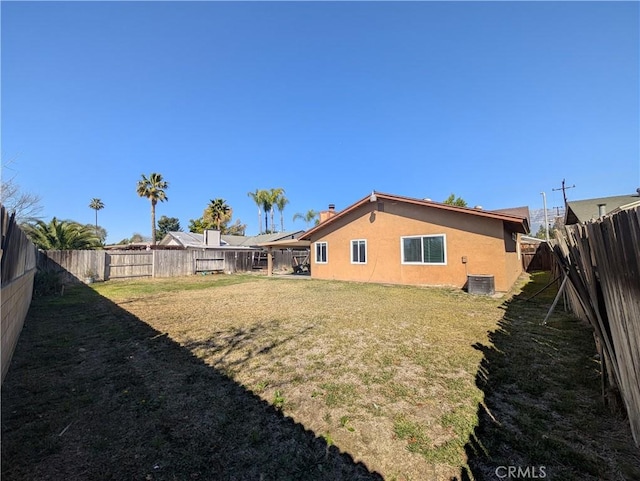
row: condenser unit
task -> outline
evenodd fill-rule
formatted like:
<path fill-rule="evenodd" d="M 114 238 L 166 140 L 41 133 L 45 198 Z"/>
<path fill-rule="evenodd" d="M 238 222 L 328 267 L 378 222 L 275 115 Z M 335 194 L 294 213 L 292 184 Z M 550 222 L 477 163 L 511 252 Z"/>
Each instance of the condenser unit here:
<path fill-rule="evenodd" d="M 493 275 L 468 275 L 467 289 L 469 294 L 484 295 L 493 295 L 495 292 L 495 283 Z"/>

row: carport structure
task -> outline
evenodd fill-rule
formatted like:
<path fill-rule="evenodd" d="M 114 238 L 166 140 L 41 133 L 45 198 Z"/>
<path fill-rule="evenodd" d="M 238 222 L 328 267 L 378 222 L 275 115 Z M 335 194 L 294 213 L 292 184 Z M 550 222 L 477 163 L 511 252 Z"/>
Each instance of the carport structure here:
<path fill-rule="evenodd" d="M 304 250 L 310 249 L 311 242 L 307 240 L 287 239 L 282 240 L 262 243 L 257 245 L 267 250 L 267 276 L 273 276 L 273 249 L 281 249 Z"/>

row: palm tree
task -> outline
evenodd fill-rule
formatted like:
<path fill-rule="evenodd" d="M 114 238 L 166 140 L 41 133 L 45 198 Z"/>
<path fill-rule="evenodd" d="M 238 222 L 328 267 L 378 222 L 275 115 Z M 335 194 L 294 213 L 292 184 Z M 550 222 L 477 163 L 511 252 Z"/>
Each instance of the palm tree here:
<path fill-rule="evenodd" d="M 98 230 L 98 221 L 97 219 L 98 215 L 98 211 L 104 208 L 104 203 L 98 198 L 92 198 L 90 203 L 89 206 L 90 208 L 95 210 L 95 227 L 96 237 L 99 237 Z"/>
<path fill-rule="evenodd" d="M 254 192 L 249 192 L 248 195 L 252 197 L 258 206 L 259 210 L 262 209 L 264 213 L 265 225 L 265 233 L 269 232 L 268 217 L 268 213 L 271 211 L 273 203 L 271 193 L 270 191 L 262 189 L 258 190 L 258 189 Z M 261 226 L 260 228 L 260 233 L 262 233 Z M 259 222 L 260 225 L 260 219 Z"/>
<path fill-rule="evenodd" d="M 289 202 L 289 201 L 284 195 L 284 189 L 280 194 L 276 199 L 276 200 L 275 204 L 280 214 L 281 230 L 283 233 L 284 231 L 284 220 L 283 211 L 285 207 Z"/>
<path fill-rule="evenodd" d="M 68 220 L 59 221 L 55 216 L 49 223 L 39 220 L 34 223 L 27 224 L 23 226 L 24 231 L 30 239 L 39 249 L 46 250 L 71 250 L 94 249 L 100 245 L 100 240 L 94 233 L 92 228 L 88 226 L 84 226 L 76 222 Z"/>
<path fill-rule="evenodd" d="M 210 222 L 216 226 L 219 231 L 222 223 L 230 219 L 232 210 L 223 198 L 218 198 L 214 200 L 210 200 L 210 203 L 205 210 L 203 217 L 204 220 Z"/>
<path fill-rule="evenodd" d="M 169 186 L 167 181 L 164 181 L 161 174 L 155 173 L 151 173 L 148 178 L 142 173 L 142 179 L 138 181 L 136 191 L 139 196 L 148 198 L 151 203 L 151 222 L 152 230 L 151 241 L 154 246 L 156 243 L 156 232 L 155 209 L 157 202 L 159 201 L 163 202 L 168 200 L 165 191 Z"/>
<path fill-rule="evenodd" d="M 305 214 L 297 213 L 293 216 L 293 219 L 294 223 L 297 219 L 301 219 L 305 222 L 307 229 L 309 225 L 309 224 L 315 220 L 317 225 L 317 218 L 319 213 L 313 209 L 309 209 Z"/>
<path fill-rule="evenodd" d="M 261 225 L 261 212 L 262 198 L 262 194 L 264 191 L 256 189 L 255 192 L 248 192 L 248 196 L 252 198 L 253 202 L 254 201 L 258 208 L 258 220 L 259 234 L 262 234 Z"/>
<path fill-rule="evenodd" d="M 264 212 L 265 224 L 265 233 L 269 233 L 268 218 L 268 212 L 271 212 L 272 206 L 272 202 L 271 197 L 269 191 L 265 190 L 261 190 L 261 196 L 260 194 L 261 202 L 261 206 Z"/>
<path fill-rule="evenodd" d="M 271 221 L 271 231 L 272 233 L 276 231 L 275 227 L 274 218 L 274 206 L 277 204 L 279 197 L 283 195 L 285 191 L 281 188 L 273 188 L 266 192 L 266 196 L 268 200 L 269 204 L 270 217 Z"/>
<path fill-rule="evenodd" d="M 248 194 L 254 201 L 258 207 L 258 214 L 260 235 L 262 232 L 260 225 L 260 208 L 264 212 L 265 226 L 265 233 L 275 231 L 273 206 L 276 204 L 278 197 L 284 194 L 284 189 L 280 188 L 270 189 L 271 190 L 258 189 L 254 192 L 249 192 Z M 269 213 L 271 216 L 271 231 L 269 228 Z"/>

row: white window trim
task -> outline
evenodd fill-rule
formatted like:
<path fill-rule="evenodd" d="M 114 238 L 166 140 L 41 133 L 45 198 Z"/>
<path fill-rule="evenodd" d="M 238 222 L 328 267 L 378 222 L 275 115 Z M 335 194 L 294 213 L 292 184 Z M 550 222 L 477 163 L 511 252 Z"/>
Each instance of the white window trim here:
<path fill-rule="evenodd" d="M 447 265 L 447 245 L 446 234 L 426 234 L 422 235 L 414 235 L 402 236 L 400 237 L 401 257 L 401 264 L 406 265 L 424 265 L 443 266 Z M 416 238 L 420 238 L 422 243 L 422 238 L 426 237 L 439 237 L 443 238 L 443 252 L 444 262 L 439 263 L 427 262 L 408 262 L 404 261 L 404 239 Z M 421 253 L 423 250 L 421 247 Z"/>
<path fill-rule="evenodd" d="M 350 254 L 351 264 L 359 265 L 363 265 L 367 264 L 368 258 L 368 244 L 366 239 L 352 239 L 350 242 Z M 353 256 L 353 248 L 354 242 L 364 242 L 365 256 L 365 261 L 363 262 L 358 261 L 354 261 Z"/>
<path fill-rule="evenodd" d="M 319 241 L 314 243 L 314 259 L 316 264 L 327 264 L 328 262 L 328 242 L 326 241 Z M 319 261 L 318 258 L 318 252 L 317 250 L 319 245 L 321 245 L 324 244 L 325 246 L 326 260 L 324 261 Z"/>

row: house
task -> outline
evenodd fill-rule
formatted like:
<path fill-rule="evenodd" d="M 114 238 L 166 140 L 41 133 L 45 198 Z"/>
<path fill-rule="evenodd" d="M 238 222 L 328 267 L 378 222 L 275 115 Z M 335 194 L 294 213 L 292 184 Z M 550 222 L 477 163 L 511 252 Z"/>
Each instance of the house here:
<path fill-rule="evenodd" d="M 597 219 L 605 215 L 615 213 L 616 211 L 623 210 L 640 205 L 640 187 L 634 195 L 627 195 L 604 197 L 567 202 L 567 206 L 565 216 L 565 225 L 582 223 Z"/>
<path fill-rule="evenodd" d="M 178 248 L 203 252 L 195 259 L 196 265 L 196 271 L 209 271 L 222 270 L 226 256 L 222 252 L 248 253 L 248 257 L 243 255 L 241 257 L 250 259 L 252 269 L 273 268 L 272 249 L 268 250 L 261 244 L 265 242 L 287 242 L 294 241 L 303 231 L 284 232 L 251 236 L 221 235 L 219 230 L 206 230 L 201 234 L 172 231 L 167 233 L 159 244 L 164 247 Z"/>
<path fill-rule="evenodd" d="M 522 272 L 518 238 L 529 231 L 528 207 L 502 211 L 487 211 L 480 208 L 469 208 L 395 195 L 374 192 L 338 213 L 331 204 L 329 210 L 322 212 L 320 224 L 304 233 L 299 239 L 311 241 L 311 274 L 313 278 L 418 285 L 440 285 L 464 287 L 469 276 L 493 276 L 496 291 L 508 291 Z"/>

